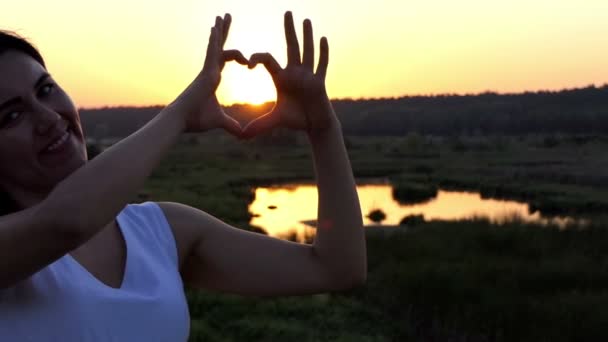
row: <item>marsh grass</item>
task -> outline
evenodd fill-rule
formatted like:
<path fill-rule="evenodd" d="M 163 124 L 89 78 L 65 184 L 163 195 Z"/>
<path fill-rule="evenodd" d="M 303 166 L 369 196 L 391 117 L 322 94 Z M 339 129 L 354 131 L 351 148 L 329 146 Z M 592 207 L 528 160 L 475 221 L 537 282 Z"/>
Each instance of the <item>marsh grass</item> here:
<path fill-rule="evenodd" d="M 583 228 L 534 225 L 515 219 L 499 224 L 480 219 L 446 222 L 418 220 L 404 229 L 371 229 L 366 230 L 368 254 L 368 281 L 364 286 L 348 291 L 311 296 L 297 296 L 278 298 L 254 298 L 196 290 L 187 291 L 192 321 L 191 341 L 291 340 L 327 341 L 608 341 L 608 290 L 608 219 L 604 216 L 608 205 L 608 176 L 599 171 L 608 169 L 607 139 L 596 139 L 582 145 L 567 137 L 554 136 L 546 141 L 541 137 L 450 139 L 416 137 L 348 137 L 349 151 L 355 176 L 398 179 L 415 184 L 427 184 L 464 191 L 480 191 L 486 197 L 524 200 L 543 213 L 565 213 L 587 218 L 591 223 Z M 298 180 L 315 181 L 308 145 L 293 144 L 286 147 L 274 146 L 267 141 L 242 143 L 215 134 L 176 146 L 149 179 L 137 200 L 176 201 L 200 208 L 235 226 L 251 230 L 247 208 L 252 198 L 251 188 L 256 185 Z"/>
<path fill-rule="evenodd" d="M 539 226 L 513 221 L 498 226 L 484 220 L 464 220 L 456 222 L 433 221 L 405 230 L 396 229 L 390 234 L 384 234 L 381 229 L 368 229 L 367 238 L 369 275 L 366 285 L 345 292 L 277 298 L 260 298 L 196 291 L 188 292 L 193 325 L 191 341 L 216 339 L 228 341 L 247 340 L 284 340 L 289 339 L 322 341 L 341 339 L 347 341 L 446 340 L 453 338 L 469 341 L 570 341 L 574 340 L 599 341 L 608 338 L 605 323 L 608 319 L 608 231 L 603 225 L 595 225 L 582 229 Z"/>

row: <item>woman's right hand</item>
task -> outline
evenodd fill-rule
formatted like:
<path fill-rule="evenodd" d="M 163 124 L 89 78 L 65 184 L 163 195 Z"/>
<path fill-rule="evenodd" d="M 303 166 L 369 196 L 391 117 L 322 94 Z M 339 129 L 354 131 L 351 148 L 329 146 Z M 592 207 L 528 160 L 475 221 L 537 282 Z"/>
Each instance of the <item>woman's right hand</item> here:
<path fill-rule="evenodd" d="M 243 65 L 247 65 L 248 61 L 239 50 L 222 50 L 227 38 L 231 22 L 231 16 L 227 13 L 224 18 L 216 17 L 215 25 L 211 30 L 204 66 L 202 70 L 192 82 L 169 106 L 176 108 L 184 116 L 185 132 L 202 132 L 217 128 L 222 128 L 234 135 L 240 137 L 242 129 L 239 123 L 224 112 L 219 103 L 215 94 L 221 79 L 221 73 L 226 62 L 235 61 Z"/>

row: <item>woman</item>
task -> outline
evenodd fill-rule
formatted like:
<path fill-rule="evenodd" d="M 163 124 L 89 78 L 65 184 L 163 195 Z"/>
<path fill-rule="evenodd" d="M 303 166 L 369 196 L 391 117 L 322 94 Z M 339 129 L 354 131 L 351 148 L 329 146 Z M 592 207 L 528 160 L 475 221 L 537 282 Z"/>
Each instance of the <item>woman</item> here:
<path fill-rule="evenodd" d="M 4 33 L 0 39 L 0 186 L 10 203 L 0 221 L 0 341 L 182 341 L 187 339 L 189 327 L 188 309 L 182 285 L 244 295 L 267 296 L 308 294 L 349 288 L 363 283 L 366 278 L 366 249 L 359 204 L 352 172 L 343 141 L 340 126 L 327 95 L 324 82 L 328 61 L 328 46 L 326 38 L 321 39 L 319 64 L 315 73 L 312 27 L 309 20 L 304 21 L 304 49 L 302 59 L 291 13 L 285 15 L 288 63 L 283 69 L 269 53 L 255 54 L 248 60 L 237 50 L 223 51 L 231 21 L 230 16 L 218 17 L 210 35 L 204 67 L 194 80 L 179 96 L 144 127 L 88 162 L 79 115 L 72 101 L 47 72 L 42 58 L 32 46 L 19 38 Z M 306 130 L 312 147 L 319 194 L 318 231 L 313 245 L 290 242 L 235 228 L 196 208 L 169 202 L 127 204 L 182 132 L 201 132 L 220 127 L 241 138 L 249 138 L 277 126 Z M 243 128 L 222 111 L 215 94 L 225 62 L 233 60 L 252 68 L 262 63 L 273 77 L 278 95 L 275 109 Z"/>

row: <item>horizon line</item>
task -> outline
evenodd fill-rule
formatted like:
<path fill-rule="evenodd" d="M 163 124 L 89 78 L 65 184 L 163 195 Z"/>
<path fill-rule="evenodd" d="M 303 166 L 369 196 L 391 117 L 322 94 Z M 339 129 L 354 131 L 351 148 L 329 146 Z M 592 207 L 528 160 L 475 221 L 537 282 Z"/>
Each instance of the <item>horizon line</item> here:
<path fill-rule="evenodd" d="M 600 85 L 590 84 L 584 86 L 560 88 L 558 89 L 547 89 L 527 90 L 516 92 L 503 92 L 492 90 L 486 90 L 479 92 L 469 92 L 461 93 L 455 92 L 433 93 L 404 94 L 399 96 L 361 97 L 338 97 L 330 98 L 330 101 L 367 101 L 390 100 L 396 100 L 412 98 L 456 97 L 463 97 L 489 95 L 508 96 L 529 94 L 552 93 L 556 93 L 579 90 L 592 88 L 597 89 L 608 88 L 608 81 Z M 164 108 L 169 104 L 132 105 L 124 104 L 117 104 L 115 105 L 109 105 L 86 107 L 78 107 L 78 110 L 94 110 L 114 108 L 155 108 L 159 107 Z M 235 102 L 227 104 L 219 104 L 223 107 L 243 106 L 262 107 L 271 104 L 275 104 L 275 99 L 258 104 L 254 104 L 245 102 Z"/>

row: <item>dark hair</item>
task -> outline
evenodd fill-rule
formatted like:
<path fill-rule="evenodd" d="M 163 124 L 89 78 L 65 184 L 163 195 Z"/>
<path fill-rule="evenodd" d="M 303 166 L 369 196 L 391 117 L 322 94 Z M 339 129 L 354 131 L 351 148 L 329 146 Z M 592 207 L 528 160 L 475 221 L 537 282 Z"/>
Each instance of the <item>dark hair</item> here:
<path fill-rule="evenodd" d="M 26 54 L 33 58 L 43 66 L 46 67 L 45 64 L 44 59 L 36 48 L 24 38 L 20 36 L 16 33 L 12 31 L 0 30 L 0 54 L 4 53 L 11 50 L 15 50 Z"/>
<path fill-rule="evenodd" d="M 0 30 L 0 55 L 10 50 L 22 52 L 31 57 L 45 67 L 44 59 L 36 48 L 24 38 L 15 33 L 10 31 Z M 8 193 L 0 190 L 0 216 L 13 213 L 19 210 L 15 202 Z"/>

